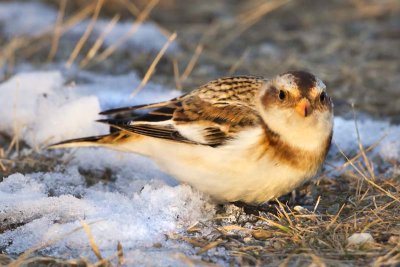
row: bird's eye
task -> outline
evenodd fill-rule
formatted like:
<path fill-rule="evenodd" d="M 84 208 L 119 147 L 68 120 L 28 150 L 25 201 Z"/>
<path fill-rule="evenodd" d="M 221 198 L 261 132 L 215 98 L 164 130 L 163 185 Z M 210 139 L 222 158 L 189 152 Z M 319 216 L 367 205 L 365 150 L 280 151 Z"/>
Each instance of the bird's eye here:
<path fill-rule="evenodd" d="M 321 93 L 319 99 L 320 97 L 320 101 L 321 103 L 325 102 L 326 98 L 327 100 L 327 96 L 326 92 L 323 92 Z"/>
<path fill-rule="evenodd" d="M 279 91 L 279 95 L 278 95 L 280 100 L 284 100 L 286 98 L 286 94 L 285 91 L 281 90 Z"/>

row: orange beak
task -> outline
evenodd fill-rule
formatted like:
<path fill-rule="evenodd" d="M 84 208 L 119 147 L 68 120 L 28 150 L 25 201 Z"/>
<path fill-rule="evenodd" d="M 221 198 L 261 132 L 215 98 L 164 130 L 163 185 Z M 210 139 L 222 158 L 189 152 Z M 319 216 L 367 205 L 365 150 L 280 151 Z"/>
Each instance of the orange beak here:
<path fill-rule="evenodd" d="M 298 114 L 303 117 L 307 117 L 312 111 L 311 105 L 308 99 L 304 98 L 302 99 L 301 99 L 299 103 L 296 105 L 295 109 Z"/>

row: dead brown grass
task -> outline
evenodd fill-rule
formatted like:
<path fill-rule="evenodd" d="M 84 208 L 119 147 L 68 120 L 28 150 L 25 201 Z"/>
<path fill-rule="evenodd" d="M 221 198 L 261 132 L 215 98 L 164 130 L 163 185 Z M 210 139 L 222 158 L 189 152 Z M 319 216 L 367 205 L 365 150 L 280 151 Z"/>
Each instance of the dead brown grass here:
<path fill-rule="evenodd" d="M 315 184 L 311 184 L 300 189 L 307 194 L 313 192 L 313 200 L 303 204 L 301 199 L 296 206 L 279 202 L 273 205 L 270 212 L 261 211 L 259 215 L 249 214 L 245 215 L 242 209 L 232 211 L 230 207 L 223 207 L 215 221 L 202 222 L 187 230 L 184 237 L 180 236 L 170 237 L 179 239 L 189 243 L 198 248 L 198 253 L 204 255 L 204 260 L 214 257 L 218 257 L 218 252 L 208 250 L 217 246 L 224 249 L 234 258 L 235 262 L 246 265 L 273 266 L 303 266 L 313 264 L 317 266 L 341 266 L 345 265 L 358 266 L 366 265 L 373 266 L 397 266 L 400 262 L 400 236 L 399 217 L 400 207 L 398 202 L 367 184 L 362 185 L 352 176 L 356 173 L 350 173 L 334 179 L 326 177 L 321 179 Z M 375 241 L 355 246 L 348 245 L 348 238 L 354 233 L 370 233 Z M 395 179 L 380 180 L 376 182 L 386 190 L 391 191 L 393 195 L 400 197 L 400 182 Z M 211 228 L 215 230 L 206 235 L 202 234 L 203 230 Z M 315 204 L 319 198 L 319 205 Z"/>
<path fill-rule="evenodd" d="M 100 50 L 102 44 L 107 34 L 111 31 L 113 26 L 119 19 L 119 14 L 115 14 L 110 26 L 101 34 L 97 37 L 95 42 L 91 45 L 89 41 L 91 35 L 95 24 L 100 15 L 102 8 L 105 4 L 103 0 L 91 0 L 89 1 L 80 1 L 81 6 L 65 15 L 68 4 L 73 5 L 67 1 L 60 1 L 58 16 L 55 25 L 43 29 L 39 29 L 30 36 L 18 36 L 6 41 L 0 48 L 0 69 L 5 68 L 5 78 L 10 77 L 14 72 L 16 63 L 23 61 L 35 61 L 34 58 L 38 58 L 42 60 L 43 54 L 46 54 L 47 62 L 51 62 L 55 60 L 58 50 L 61 38 L 76 25 L 86 19 L 92 14 L 88 27 L 75 45 L 67 48 L 71 50 L 67 59 L 60 59 L 67 61 L 66 66 L 70 67 L 84 50 L 88 50 L 86 55 L 80 63 L 80 67 L 94 66 L 100 64 L 116 52 L 116 50 L 130 38 L 131 38 L 143 22 L 147 19 L 154 7 L 156 7 L 159 1 L 155 0 L 150 1 L 138 14 L 131 28 L 127 33 L 104 50 Z M 136 14 L 133 10 L 134 4 L 127 1 L 121 1 L 123 8 L 129 7 L 130 11 Z M 91 46 L 91 48 L 86 47 Z"/>
<path fill-rule="evenodd" d="M 133 97 L 143 89 L 153 74 L 157 65 L 165 53 L 172 42 L 176 39 L 177 35 L 174 31 L 168 39 L 167 41 L 158 53 L 152 63 L 151 63 L 142 80 L 135 90 L 131 93 L 131 97 Z"/>

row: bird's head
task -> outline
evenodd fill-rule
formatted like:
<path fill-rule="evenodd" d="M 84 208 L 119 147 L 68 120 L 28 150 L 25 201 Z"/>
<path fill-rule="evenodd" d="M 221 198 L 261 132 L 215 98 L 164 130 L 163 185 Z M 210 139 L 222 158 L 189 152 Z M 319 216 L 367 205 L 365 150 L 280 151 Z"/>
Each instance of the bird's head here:
<path fill-rule="evenodd" d="M 272 130 L 294 145 L 306 148 L 312 148 L 318 144 L 317 140 L 331 134 L 333 123 L 333 106 L 331 98 L 327 94 L 325 84 L 319 79 L 310 73 L 302 71 L 292 71 L 277 76 L 266 83 L 259 95 L 259 107 L 261 115 L 266 125 Z"/>

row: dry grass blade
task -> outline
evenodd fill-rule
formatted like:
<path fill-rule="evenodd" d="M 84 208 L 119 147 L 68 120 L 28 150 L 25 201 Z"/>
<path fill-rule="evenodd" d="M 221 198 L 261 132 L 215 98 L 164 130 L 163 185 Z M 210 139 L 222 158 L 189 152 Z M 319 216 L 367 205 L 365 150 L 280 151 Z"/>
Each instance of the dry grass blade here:
<path fill-rule="evenodd" d="M 192 245 L 197 247 L 201 247 L 205 246 L 203 242 L 201 242 L 196 239 L 182 236 L 183 237 L 179 237 L 179 239 L 183 240 L 188 243 Z"/>
<path fill-rule="evenodd" d="M 244 60 L 248 55 L 250 51 L 250 49 L 248 48 L 246 48 L 238 60 L 235 61 L 235 62 L 230 68 L 228 72 L 228 75 L 233 75 L 243 62 Z"/>
<path fill-rule="evenodd" d="M 69 232 L 59 236 L 59 237 L 49 241 L 43 244 L 35 246 L 27 250 L 20 255 L 19 254 L 18 258 L 8 265 L 8 267 L 15 267 L 22 266 L 23 262 L 31 255 L 36 251 L 42 249 L 51 245 L 52 244 L 64 239 L 66 237 L 70 235 L 83 229 L 83 227 L 81 226 L 74 229 Z M 89 225 L 91 225 L 100 222 L 101 220 L 97 221 L 95 221 L 88 224 Z"/>
<path fill-rule="evenodd" d="M 292 234 L 292 230 L 288 227 L 284 226 L 269 219 L 263 217 L 257 216 L 256 217 L 266 222 L 271 226 L 273 226 L 277 228 L 286 233 L 291 234 Z"/>
<path fill-rule="evenodd" d="M 345 206 L 345 204 L 343 204 L 337 213 L 333 218 L 330 223 L 326 226 L 326 230 L 329 230 L 332 226 L 335 222 L 336 224 L 336 222 Z"/>
<path fill-rule="evenodd" d="M 190 60 L 183 73 L 180 78 L 180 82 L 182 83 L 183 82 L 188 78 L 192 71 L 195 65 L 199 58 L 201 53 L 203 50 L 203 44 L 198 44 L 193 55 Z"/>
<path fill-rule="evenodd" d="M 92 32 L 95 25 L 101 9 L 103 5 L 105 0 L 98 0 L 91 20 L 89 25 L 86 28 L 84 33 L 80 39 L 79 40 L 71 54 L 66 64 L 66 67 L 69 68 L 73 63 Z"/>
<path fill-rule="evenodd" d="M 112 260 L 115 258 L 117 258 L 118 264 L 118 266 L 122 265 L 126 263 L 123 254 L 122 246 L 119 241 L 117 245 L 117 252 L 105 258 L 100 259 L 95 263 L 90 265 L 90 266 L 95 267 L 103 267 L 114 266 L 111 264 L 111 260 Z"/>
<path fill-rule="evenodd" d="M 84 59 L 80 62 L 80 67 L 82 68 L 86 67 L 92 58 L 96 55 L 102 44 L 103 44 L 106 37 L 112 30 L 120 19 L 120 15 L 118 14 L 117 13 L 107 25 L 88 52 Z"/>
<path fill-rule="evenodd" d="M 395 10 L 400 8 L 399 2 L 397 1 L 375 1 L 355 0 L 351 0 L 350 2 L 355 6 L 359 14 L 363 17 L 371 18 L 372 17 L 378 17 L 390 12 L 390 11 Z M 380 2 L 384 2 L 384 4 L 382 3 Z"/>
<path fill-rule="evenodd" d="M 260 1 L 263 2 L 263 3 L 246 12 L 243 13 L 238 16 L 237 19 L 242 25 L 250 25 L 258 21 L 266 14 L 270 12 L 280 6 L 284 4 L 289 1 L 274 0 L 272 1 Z"/>
<path fill-rule="evenodd" d="M 176 255 L 175 253 L 175 258 L 181 261 L 185 264 L 185 266 L 191 267 L 195 267 L 196 266 L 192 259 L 185 255 L 186 254 L 181 253 L 177 253 Z"/>
<path fill-rule="evenodd" d="M 286 4 L 292 0 L 277 0 L 275 1 L 270 1 L 266 2 L 243 14 L 238 16 L 237 20 L 238 24 L 234 26 L 232 31 L 226 35 L 226 37 L 220 41 L 218 46 L 221 49 L 225 47 L 231 43 L 235 39 L 248 29 L 259 21 L 262 17 L 276 9 Z"/>
<path fill-rule="evenodd" d="M 290 227 L 294 227 L 294 225 L 288 214 L 285 209 L 285 208 L 281 202 L 277 199 L 276 200 L 280 208 L 280 212 L 283 213 L 284 216 L 288 222 L 290 226 Z"/>
<path fill-rule="evenodd" d="M 64 16 L 65 11 L 67 2 L 67 0 L 61 0 L 60 2 L 60 6 L 59 11 L 57 17 L 56 24 L 54 29 L 54 33 L 53 35 L 51 48 L 47 59 L 50 63 L 51 62 L 56 54 L 58 48 L 59 40 L 61 36 L 62 21 Z"/>
<path fill-rule="evenodd" d="M 384 193 L 391 198 L 397 201 L 398 202 L 400 202 L 400 199 L 396 197 L 392 194 L 371 180 L 366 176 L 365 176 L 363 172 L 359 170 L 359 169 L 354 163 L 350 162 L 349 158 L 346 155 L 343 151 L 338 145 L 339 144 L 335 143 L 339 151 L 347 161 L 349 161 L 351 166 L 355 169 L 357 173 L 358 173 L 371 185 L 376 188 L 380 191 Z"/>
<path fill-rule="evenodd" d="M 227 225 L 223 226 L 217 229 L 223 232 L 224 231 L 228 232 L 231 231 L 238 231 L 251 232 L 251 229 L 246 228 L 238 225 Z"/>
<path fill-rule="evenodd" d="M 22 37 L 17 37 L 15 38 L 14 38 L 8 43 L 4 46 L 2 48 L 0 51 L 0 68 L 2 68 L 6 63 L 11 61 L 14 56 L 16 51 L 21 48 L 27 45 L 28 41 L 28 38 Z"/>
<path fill-rule="evenodd" d="M 62 29 L 61 33 L 63 34 L 69 30 L 77 24 L 82 21 L 88 16 L 92 13 L 95 6 L 94 2 L 92 2 L 86 6 L 78 11 L 65 22 L 62 28 Z"/>
<path fill-rule="evenodd" d="M 370 266 L 384 266 L 382 265 L 388 266 L 392 266 L 390 263 L 393 262 L 393 266 L 397 266 L 399 266 L 394 264 L 400 264 L 400 244 L 399 244 L 396 246 L 383 256 L 377 258 L 373 264 Z"/>
<path fill-rule="evenodd" d="M 138 17 L 140 14 L 140 10 L 130 0 L 120 0 L 122 3 L 128 10 L 133 16 Z M 160 33 L 167 37 L 172 33 L 154 21 L 152 21 L 158 28 L 160 31 Z"/>
<path fill-rule="evenodd" d="M 221 240 L 217 240 L 215 241 L 214 241 L 206 245 L 200 249 L 197 253 L 197 255 L 200 255 L 215 247 L 216 247 L 225 241 Z"/>
<path fill-rule="evenodd" d="M 15 145 L 15 148 L 17 155 L 19 152 L 19 145 L 21 129 L 22 126 L 20 124 L 18 119 L 17 118 L 17 103 L 19 96 L 20 83 L 18 79 L 16 83 L 15 93 L 13 101 L 13 122 L 14 120 L 13 127 L 13 137 L 8 148 L 5 155 L 9 155 Z"/>
<path fill-rule="evenodd" d="M 25 58 L 29 58 L 37 52 L 48 44 L 47 36 L 45 35 L 49 32 L 44 32 L 43 36 L 28 38 L 24 39 L 22 44 L 18 47 L 17 47 L 11 52 L 16 53 L 17 50 L 21 49 L 21 55 Z M 92 2 L 77 12 L 68 19 L 66 21 L 62 26 L 60 30 L 60 37 L 64 34 L 77 24 L 85 19 L 89 14 L 93 12 L 95 6 Z M 26 49 L 22 49 L 22 48 L 26 47 Z"/>
<path fill-rule="evenodd" d="M 176 87 L 178 90 L 182 90 L 182 85 L 180 80 L 180 76 L 178 62 L 176 58 L 173 58 L 172 62 L 173 66 L 174 78 L 176 86 Z"/>
<path fill-rule="evenodd" d="M 103 258 L 100 252 L 100 250 L 97 245 L 94 239 L 94 237 L 89 226 L 86 222 L 82 221 L 81 222 L 82 226 L 87 236 L 92 250 L 100 262 Z"/>
<path fill-rule="evenodd" d="M 153 8 L 158 4 L 159 0 L 151 0 L 141 13 L 140 13 L 130 29 L 127 33 L 106 49 L 96 58 L 96 63 L 102 62 L 103 61 L 109 57 L 116 49 L 130 38 L 137 30 L 144 20 L 146 20 L 150 13 Z"/>
<path fill-rule="evenodd" d="M 117 251 L 118 265 L 123 265 L 125 261 L 124 260 L 124 256 L 122 244 L 118 241 L 117 247 Z"/>
<path fill-rule="evenodd" d="M 383 218 L 379 218 L 371 222 L 366 225 L 365 225 L 361 231 L 361 233 L 364 233 L 365 232 L 373 226 L 377 224 L 378 223 L 383 223 L 385 222 L 381 219 Z"/>
<path fill-rule="evenodd" d="M 119 0 L 129 11 L 129 12 L 135 16 L 138 16 L 140 14 L 140 10 L 139 9 L 135 4 L 128 0 Z"/>
<path fill-rule="evenodd" d="M 3 161 L 2 163 L 3 159 L 0 159 L 0 169 L 1 171 L 6 172 L 7 170 L 7 169 L 3 163 Z"/>
<path fill-rule="evenodd" d="M 360 151 L 357 155 L 345 162 L 340 166 L 333 166 L 329 165 L 334 168 L 331 170 L 329 170 L 323 173 L 322 175 L 326 175 L 330 173 L 335 170 L 338 171 L 340 171 L 344 169 L 350 165 L 355 162 L 361 157 L 362 157 L 362 153 Z M 380 138 L 375 142 L 371 145 L 365 149 L 365 153 L 372 151 L 372 150 L 378 146 L 387 135 L 386 133 L 385 135 Z"/>
<path fill-rule="evenodd" d="M 154 72 L 157 65 L 160 60 L 172 42 L 176 39 L 177 35 L 175 31 L 168 39 L 167 41 L 162 48 L 158 53 L 148 69 L 144 77 L 141 82 L 136 89 L 132 92 L 131 97 L 133 97 L 142 90 L 147 83 L 150 78 Z"/>
<path fill-rule="evenodd" d="M 273 233 L 272 231 L 268 231 L 263 229 L 259 229 L 255 230 L 252 230 L 251 233 L 254 238 L 260 240 L 267 240 L 272 238 L 273 237 Z"/>
<path fill-rule="evenodd" d="M 20 134 L 19 128 L 15 128 L 14 131 L 13 137 L 5 153 L 8 156 L 14 148 L 14 146 L 16 151 L 18 154 L 19 148 L 19 144 L 20 136 L 19 132 Z"/>
<path fill-rule="evenodd" d="M 314 207 L 313 212 L 314 214 L 316 212 L 320 202 L 321 198 L 321 196 L 318 196 L 316 203 Z"/>
<path fill-rule="evenodd" d="M 321 258 L 314 254 L 309 254 L 310 258 L 311 258 L 314 265 L 320 267 L 326 267 L 326 265 Z"/>
<path fill-rule="evenodd" d="M 354 107 L 354 102 L 352 105 L 352 109 L 355 126 L 357 137 L 358 144 L 360 152 L 363 158 L 365 166 L 366 166 L 369 173 L 372 178 L 374 178 L 374 173 L 373 169 L 372 164 L 368 158 L 365 151 L 364 147 L 362 144 L 359 130 L 357 117 L 356 114 Z"/>

